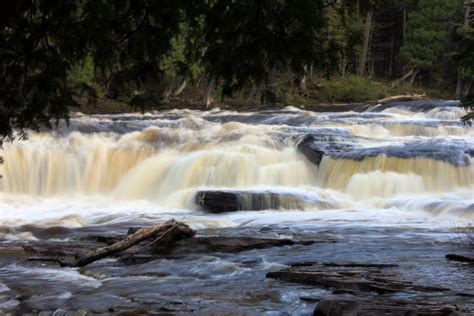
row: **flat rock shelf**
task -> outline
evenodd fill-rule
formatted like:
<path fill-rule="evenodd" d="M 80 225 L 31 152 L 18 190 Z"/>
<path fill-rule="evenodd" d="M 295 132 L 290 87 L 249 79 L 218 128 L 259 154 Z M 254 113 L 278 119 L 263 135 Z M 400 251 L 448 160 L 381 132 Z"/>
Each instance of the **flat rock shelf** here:
<path fill-rule="evenodd" d="M 343 297 L 331 299 L 316 297 L 301 297 L 302 300 L 318 303 L 313 314 L 319 316 L 376 315 L 391 315 L 395 316 L 416 315 L 436 316 L 447 315 L 472 315 L 468 310 L 464 310 L 455 304 L 443 303 L 437 303 L 433 298 L 439 295 L 448 296 L 458 296 L 474 298 L 474 292 L 454 292 L 447 288 L 428 286 L 404 279 L 394 271 L 398 264 L 349 262 L 333 263 L 300 262 L 291 264 L 289 268 L 267 273 L 267 277 L 284 282 L 299 283 L 329 290 L 334 296 L 338 295 Z M 430 301 L 421 299 L 421 296 L 432 297 Z M 369 300 L 367 293 L 371 296 Z"/>

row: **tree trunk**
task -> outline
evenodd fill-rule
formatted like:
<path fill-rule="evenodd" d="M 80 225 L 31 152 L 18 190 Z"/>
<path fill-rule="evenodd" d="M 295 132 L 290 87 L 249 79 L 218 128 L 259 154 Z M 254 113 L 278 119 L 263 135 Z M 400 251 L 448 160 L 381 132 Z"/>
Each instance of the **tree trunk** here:
<path fill-rule="evenodd" d="M 61 266 L 74 267 L 81 267 L 114 254 L 125 250 L 147 239 L 154 238 L 161 238 L 170 233 L 171 241 L 176 241 L 182 239 L 193 237 L 195 232 L 186 225 L 180 224 L 173 220 L 170 220 L 160 225 L 156 225 L 143 228 L 128 236 L 120 241 L 108 246 L 100 248 L 79 258 L 59 258 L 58 261 Z"/>
<path fill-rule="evenodd" d="M 393 69 L 394 53 L 394 34 L 392 34 L 391 44 L 390 49 L 390 56 L 389 65 L 388 74 L 388 78 L 392 78 L 393 73 Z"/>
<path fill-rule="evenodd" d="M 411 86 L 413 85 L 418 74 L 418 70 L 415 70 L 412 74 L 409 80 L 410 87 Z"/>
<path fill-rule="evenodd" d="M 401 78 L 395 81 L 392 85 L 392 87 L 394 87 L 400 83 L 406 80 L 411 76 L 412 76 L 415 71 L 416 70 L 412 69 L 410 71 Z"/>
<path fill-rule="evenodd" d="M 208 81 L 203 99 L 206 105 L 206 108 L 209 108 L 213 101 L 211 94 L 214 88 L 215 84 L 215 80 L 216 79 L 212 78 L 208 80 Z"/>
<path fill-rule="evenodd" d="M 407 11 L 405 10 L 403 10 L 402 33 L 402 44 L 404 45 L 406 41 L 407 18 Z"/>
<path fill-rule="evenodd" d="M 303 67 L 303 71 L 302 73 L 297 75 L 294 81 L 294 85 L 295 85 L 297 90 L 300 95 L 306 95 L 307 93 L 306 80 L 307 66 L 305 66 Z"/>
<path fill-rule="evenodd" d="M 182 93 L 185 88 L 186 88 L 187 84 L 186 78 L 185 80 L 184 78 L 180 85 L 172 94 L 173 96 L 177 96 Z"/>
<path fill-rule="evenodd" d="M 463 94 L 463 81 L 461 76 L 458 70 L 458 77 L 456 89 L 456 97 L 457 99 L 461 99 Z"/>
<path fill-rule="evenodd" d="M 375 63 L 372 56 L 372 51 L 371 47 L 373 40 L 374 23 L 372 23 L 369 39 L 369 44 L 367 50 L 367 60 L 366 64 L 368 65 L 369 76 L 374 76 L 375 72 Z"/>
<path fill-rule="evenodd" d="M 372 27 L 372 23 L 373 11 L 369 10 L 367 13 L 365 21 L 363 46 L 360 53 L 359 60 L 358 70 L 357 72 L 360 77 L 363 77 L 365 74 L 365 72 L 367 60 L 369 48 L 371 31 Z"/>
<path fill-rule="evenodd" d="M 304 74 L 301 79 L 299 83 L 299 89 L 301 93 L 301 94 L 305 94 L 307 90 L 306 83 L 306 75 Z"/>
<path fill-rule="evenodd" d="M 305 71 L 301 77 L 299 81 L 299 85 L 298 88 L 301 95 L 305 95 L 307 93 L 306 78 L 306 68 L 305 66 Z"/>
<path fill-rule="evenodd" d="M 253 99 L 255 95 L 257 90 L 255 86 L 253 84 L 250 91 L 250 92 L 247 99 L 247 102 L 249 102 Z"/>
<path fill-rule="evenodd" d="M 470 93 L 472 86 L 473 79 L 468 79 L 470 80 L 467 80 L 464 86 L 463 93 L 462 92 L 462 97 L 466 97 L 470 95 Z"/>
<path fill-rule="evenodd" d="M 166 85 L 163 90 L 162 93 L 162 100 L 164 103 L 168 103 L 170 99 L 172 93 L 172 89 L 174 84 L 173 80 L 171 83 L 167 84 Z"/>
<path fill-rule="evenodd" d="M 345 78 L 346 76 L 347 64 L 348 64 L 346 55 L 344 53 L 343 55 L 340 62 L 340 70 L 342 78 Z"/>

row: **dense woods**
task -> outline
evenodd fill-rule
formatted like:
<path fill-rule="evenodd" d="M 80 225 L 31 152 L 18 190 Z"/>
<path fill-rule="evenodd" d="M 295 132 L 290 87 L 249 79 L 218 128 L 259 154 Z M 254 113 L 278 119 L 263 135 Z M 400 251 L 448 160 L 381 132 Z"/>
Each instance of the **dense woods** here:
<path fill-rule="evenodd" d="M 22 0 L 1 3 L 3 17 L 0 21 L 0 134 L 10 136 L 16 129 L 49 127 L 56 120 L 67 118 L 69 110 L 81 102 L 95 102 L 99 99 L 121 100 L 137 108 L 158 106 L 188 91 L 194 91 L 193 98 L 198 94 L 200 103 L 210 104 L 213 97 L 244 98 L 249 102 L 279 102 L 289 92 L 311 101 L 312 94 L 308 92 L 309 81 L 318 90 L 320 78 L 329 82 L 348 77 L 355 86 L 361 80 L 382 80 L 394 87 L 400 85 L 419 85 L 446 91 L 456 97 L 465 99 L 464 105 L 469 108 L 474 74 L 474 1 L 470 0 L 325 0 L 286 0 L 264 1 L 242 0 L 171 1 L 131 0 L 70 1 Z"/>

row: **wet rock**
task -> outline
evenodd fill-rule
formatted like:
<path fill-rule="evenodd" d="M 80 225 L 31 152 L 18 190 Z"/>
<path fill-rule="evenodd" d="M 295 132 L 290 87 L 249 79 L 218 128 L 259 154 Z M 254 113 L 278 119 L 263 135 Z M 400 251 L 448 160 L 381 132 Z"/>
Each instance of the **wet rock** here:
<path fill-rule="evenodd" d="M 201 191 L 196 194 L 196 203 L 202 207 L 206 210 L 210 212 L 216 213 L 227 212 L 232 212 L 237 211 L 242 209 L 242 205 L 239 201 L 238 194 L 233 192 L 219 191 Z"/>
<path fill-rule="evenodd" d="M 322 209 L 326 209 L 334 207 L 334 202 L 321 199 L 314 194 L 310 195 L 297 194 L 285 192 L 260 191 L 241 191 L 219 190 L 208 190 L 206 191 L 198 191 L 196 194 L 195 202 L 205 210 L 212 213 L 220 213 L 240 211 L 256 211 L 274 209 L 302 209 L 308 206 L 313 206 Z"/>
<path fill-rule="evenodd" d="M 314 261 L 304 261 L 302 262 L 291 262 L 287 264 L 288 266 L 293 267 L 310 267 L 321 263 Z"/>
<path fill-rule="evenodd" d="M 58 309 L 54 311 L 42 311 L 37 314 L 37 315 L 42 316 L 83 316 L 87 315 L 87 311 L 80 309 L 76 311 L 71 311 L 62 309 Z"/>
<path fill-rule="evenodd" d="M 56 259 L 58 258 L 49 256 L 50 257 L 44 256 L 37 256 L 39 257 L 31 256 L 33 257 L 29 257 L 25 260 L 32 262 L 55 262 L 58 260 Z"/>
<path fill-rule="evenodd" d="M 376 316 L 380 315 L 401 316 L 448 316 L 450 315 L 455 316 L 468 315 L 468 313 L 462 311 L 455 305 L 431 302 L 419 300 L 395 300 L 388 298 L 376 298 L 378 299 L 366 300 L 367 299 L 355 300 L 327 299 L 320 300 L 314 311 L 313 315 L 318 316 Z"/>
<path fill-rule="evenodd" d="M 341 159 L 350 159 L 360 161 L 366 158 L 384 155 L 390 157 L 406 159 L 417 158 L 425 158 L 447 162 L 456 166 L 470 166 L 469 152 L 473 145 L 463 140 L 448 142 L 442 142 L 430 139 L 428 140 L 416 141 L 399 145 L 394 144 L 386 146 L 359 148 L 357 150 L 349 151 L 339 154 L 333 154 L 334 157 Z"/>
<path fill-rule="evenodd" d="M 389 108 L 400 108 L 414 111 L 419 112 L 427 112 L 435 108 L 450 107 L 459 107 L 459 101 L 437 100 L 421 99 L 423 100 L 403 101 L 391 102 L 379 104 L 369 110 L 372 112 L 380 112 L 385 110 Z"/>
<path fill-rule="evenodd" d="M 389 157 L 405 159 L 418 158 L 426 158 L 449 163 L 456 166 L 469 166 L 471 154 L 474 149 L 474 145 L 462 139 L 446 141 L 441 141 L 437 139 L 426 139 L 407 142 L 403 144 L 393 144 L 381 146 L 364 146 L 358 145 L 353 136 L 345 136 L 343 135 L 335 136 L 307 134 L 302 139 L 297 146 L 298 151 L 314 164 L 319 165 L 324 156 L 329 156 L 334 159 L 348 159 L 356 161 L 361 161 L 367 158 L 376 157 L 382 155 Z"/>
<path fill-rule="evenodd" d="M 333 155 L 337 153 L 349 150 L 353 148 L 353 145 L 343 142 L 341 136 L 327 135 L 317 135 L 309 134 L 304 136 L 297 146 L 298 151 L 306 157 L 310 161 L 316 165 L 320 166 L 319 165 L 325 155 Z"/>
<path fill-rule="evenodd" d="M 78 271 L 83 275 L 89 277 L 91 277 L 97 280 L 104 280 L 111 277 L 112 276 L 102 273 L 92 270 L 84 268 L 82 268 Z"/>
<path fill-rule="evenodd" d="M 297 148 L 299 152 L 303 154 L 307 159 L 316 165 L 319 166 L 320 163 L 325 154 L 325 152 L 318 148 L 314 148 L 311 144 L 310 142 L 306 141 L 303 140 L 302 142 L 298 144 Z"/>
<path fill-rule="evenodd" d="M 470 263 L 474 263 L 474 256 L 463 255 L 453 254 L 447 254 L 446 257 L 448 260 L 461 262 Z"/>
<path fill-rule="evenodd" d="M 338 300 L 340 301 L 332 300 L 323 300 L 320 301 L 313 314 L 315 316 L 356 316 L 358 315 L 357 311 L 359 307 L 360 303 L 353 301 L 348 301 Z"/>
<path fill-rule="evenodd" d="M 168 248 L 167 252 L 174 254 L 202 253 L 215 252 L 225 252 L 229 253 L 238 252 L 255 249 L 260 249 L 274 247 L 288 246 L 298 244 L 308 245 L 313 243 L 316 241 L 295 241 L 288 239 L 270 239 L 262 238 L 240 237 L 196 237 L 186 241 L 175 242 L 173 246 Z M 157 249 L 157 251 L 166 251 L 163 249 Z"/>
<path fill-rule="evenodd" d="M 358 293 L 369 292 L 381 294 L 401 292 L 410 292 L 414 291 L 423 292 L 433 292 L 448 291 L 448 289 L 422 285 L 417 285 L 403 279 L 392 269 L 398 265 L 386 264 L 374 264 L 370 263 L 364 264 L 359 263 L 323 264 L 317 264 L 311 265 L 307 262 L 300 265 L 294 264 L 289 268 L 283 270 L 267 273 L 267 277 L 287 282 L 297 283 L 316 286 L 316 287 L 327 288 L 337 292 L 345 292 Z"/>
<path fill-rule="evenodd" d="M 352 267 L 373 268 L 388 268 L 397 267 L 400 265 L 396 264 L 376 263 L 365 263 L 351 262 L 343 263 L 332 262 L 328 263 L 323 263 L 324 266 L 331 267 Z"/>
<path fill-rule="evenodd" d="M 474 298 L 474 291 L 472 292 L 456 292 L 455 294 L 458 296 L 465 297 Z"/>
<path fill-rule="evenodd" d="M 159 259 L 171 256 L 176 257 L 197 253 L 211 253 L 215 252 L 234 253 L 248 250 L 297 245 L 307 245 L 315 243 L 333 243 L 337 241 L 331 236 L 321 236 L 321 238 L 305 240 L 280 239 L 234 236 L 200 236 L 189 239 L 182 240 L 171 243 L 165 243 L 158 246 L 145 247 L 140 244 L 125 250 L 121 256 L 115 255 L 113 257 L 119 257 L 121 262 L 128 264 L 135 264 Z M 35 241 L 23 246 L 23 250 L 26 255 L 30 255 L 24 260 L 35 262 L 57 262 L 59 257 L 75 257 L 87 254 L 103 246 L 104 244 L 79 241 L 62 242 L 44 241 Z M 120 240 L 119 236 L 112 239 L 104 238 L 103 242 L 108 243 L 112 240 Z"/>
<path fill-rule="evenodd" d="M 23 250 L 27 253 L 39 254 L 45 256 L 45 258 L 64 256 L 65 257 L 70 256 L 83 255 L 97 248 L 97 243 L 85 242 L 65 242 L 43 241 L 34 241 L 22 246 Z"/>

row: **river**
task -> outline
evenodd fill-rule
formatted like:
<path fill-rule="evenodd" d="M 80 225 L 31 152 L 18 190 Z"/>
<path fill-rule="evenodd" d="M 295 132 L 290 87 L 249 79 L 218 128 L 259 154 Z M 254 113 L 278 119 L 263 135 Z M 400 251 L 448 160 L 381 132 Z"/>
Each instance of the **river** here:
<path fill-rule="evenodd" d="M 99 313 L 162 306 L 182 306 L 202 313 L 309 314 L 315 306 L 299 297 L 328 294 L 326 290 L 290 283 L 281 283 L 265 278 L 266 272 L 284 268 L 288 263 L 308 260 L 335 261 L 394 262 L 401 265 L 399 273 L 430 285 L 446 286 L 459 291 L 473 291 L 474 269 L 444 260 L 445 253 L 467 250 L 463 234 L 457 230 L 474 222 L 474 129 L 461 125 L 459 119 L 465 112 L 459 108 L 457 101 L 423 100 L 372 106 L 360 112 L 316 112 L 290 107 L 280 110 L 261 110 L 242 112 L 214 109 L 209 111 L 175 110 L 142 114 L 90 115 L 75 114 L 68 125 L 63 124 L 53 131 L 31 133 L 28 140 L 4 144 L 0 154 L 5 162 L 0 167 L 0 240 L 3 244 L 32 242 L 44 239 L 68 242 L 75 237 L 93 233 L 112 234 L 124 233 L 128 227 L 152 224 L 174 218 L 205 234 L 309 239 L 324 235 L 336 239 L 336 243 L 302 245 L 229 253 L 201 254 L 128 266 L 113 264 L 113 259 L 96 264 L 93 276 L 77 269 L 20 261 L 8 255 L 0 255 L 0 311 L 71 310 L 83 309 Z M 258 207 L 243 196 L 244 210 L 216 214 L 208 212 L 196 203 L 196 192 L 205 190 L 271 194 L 276 201 L 260 201 Z M 300 149 L 303 142 L 316 151 L 324 152 L 321 161 L 314 161 Z M 462 297 L 456 302 L 474 308 L 474 298 Z"/>

